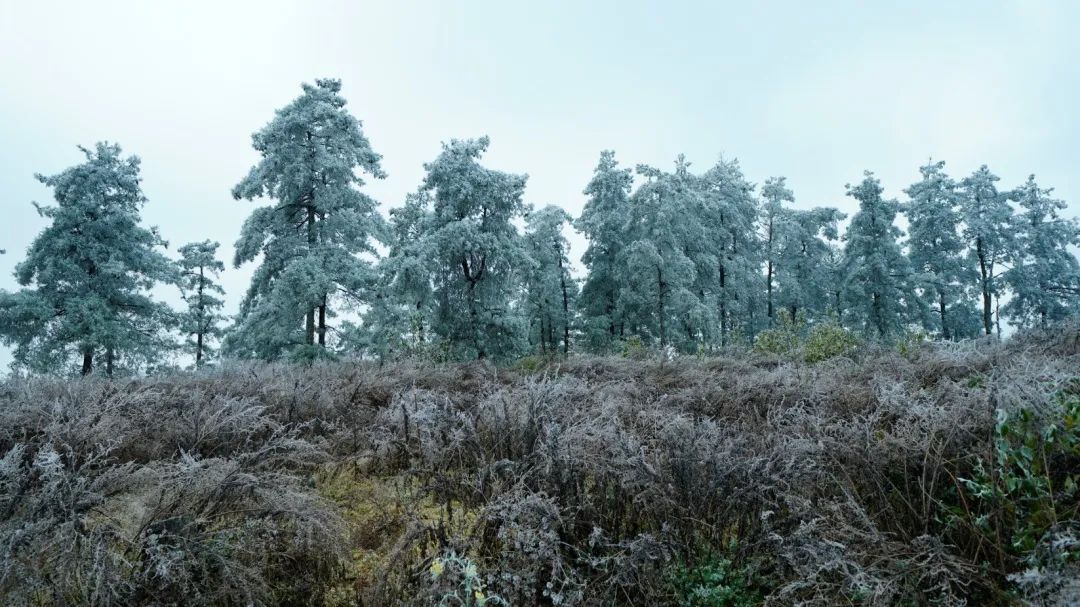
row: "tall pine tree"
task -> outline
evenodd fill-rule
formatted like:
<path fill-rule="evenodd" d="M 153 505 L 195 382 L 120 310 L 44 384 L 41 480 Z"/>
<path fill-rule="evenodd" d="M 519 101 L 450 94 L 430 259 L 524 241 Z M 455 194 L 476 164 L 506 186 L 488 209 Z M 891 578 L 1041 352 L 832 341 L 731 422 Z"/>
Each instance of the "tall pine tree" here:
<path fill-rule="evenodd" d="M 521 354 L 525 346 L 523 322 L 514 304 L 520 295 L 521 275 L 528 260 L 522 239 L 514 224 L 527 210 L 522 198 L 527 177 L 493 170 L 480 165 L 478 160 L 489 145 L 489 138 L 483 137 L 475 140 L 452 140 L 434 161 L 425 165 L 427 172 L 422 188 L 430 194 L 431 208 L 423 222 L 423 233 L 416 248 L 430 272 L 432 331 L 449 345 L 452 356 L 459 359 L 478 358 L 506 359 Z"/>
<path fill-rule="evenodd" d="M 188 308 L 180 315 L 180 330 L 187 338 L 197 368 L 203 366 L 214 354 L 216 350 L 213 344 L 223 333 L 221 326 L 224 316 L 220 313 L 224 303 L 220 297 L 225 292 L 216 280 L 225 265 L 215 256 L 220 243 L 208 241 L 188 243 L 178 249 L 182 259 L 178 261 L 181 293 Z"/>
<path fill-rule="evenodd" d="M 1080 312 L 1080 264 L 1068 248 L 1080 246 L 1080 227 L 1076 220 L 1061 217 L 1058 212 L 1066 208 L 1066 203 L 1051 197 L 1052 189 L 1040 188 L 1032 174 L 1025 184 L 1015 191 L 1016 200 L 1023 210 L 1014 225 L 1018 231 L 1014 253 L 1012 257 L 1013 266 L 1003 277 L 1012 290 L 1012 298 L 1004 307 L 1004 313 L 1020 326 L 1047 327 L 1049 323 Z"/>
<path fill-rule="evenodd" d="M 54 190 L 55 206 L 37 207 L 39 214 L 52 222 L 31 243 L 25 260 L 16 267 L 16 277 L 25 290 L 0 295 L 0 335 L 5 343 L 15 346 L 14 360 L 35 371 L 62 372 L 73 358 L 79 360 L 82 375 L 90 374 L 100 360 L 107 376 L 121 367 L 133 370 L 158 356 L 168 343 L 163 332 L 174 320 L 170 309 L 150 297 L 149 290 L 158 283 L 174 283 L 177 277 L 171 262 L 159 251 L 165 244 L 155 228 L 142 228 L 140 213 L 146 201 L 140 186 L 140 160 L 134 156 L 124 158 L 119 145 L 100 143 L 93 150 L 81 148 L 87 160 L 54 176 L 37 175 L 38 180 Z"/>
<path fill-rule="evenodd" d="M 848 185 L 847 194 L 859 201 L 859 210 L 854 216 L 845 235 L 845 256 L 848 267 L 848 310 L 867 333 L 883 338 L 894 336 L 903 331 L 906 324 L 914 318 L 919 318 L 920 301 L 914 291 L 911 268 L 898 243 L 902 231 L 893 224 L 900 205 L 895 201 L 882 198 L 883 188 L 871 172 L 867 171 L 863 181 L 855 186 Z"/>
<path fill-rule="evenodd" d="M 525 304 L 530 344 L 539 349 L 540 354 L 553 355 L 561 350 L 563 356 L 569 355 L 573 325 L 573 307 L 577 298 L 577 286 L 570 273 L 570 264 L 568 256 L 569 244 L 563 234 L 563 228 L 572 219 L 563 209 L 551 205 L 529 213 L 525 235 L 526 249 L 529 261 L 525 274 Z"/>
<path fill-rule="evenodd" d="M 997 271 L 1001 263 L 1008 258 L 1013 246 L 1012 229 L 1013 211 L 1008 199 L 1011 193 L 1000 193 L 995 185 L 999 178 L 988 170 L 984 164 L 973 174 L 961 182 L 961 214 L 964 224 L 964 236 L 968 244 L 970 253 L 978 272 L 978 281 L 982 304 L 982 325 L 986 335 L 993 334 L 995 305 L 999 296 L 999 287 L 997 283 Z"/>
<path fill-rule="evenodd" d="M 933 325 L 945 340 L 964 335 L 965 298 L 968 288 L 974 284 L 974 276 L 969 260 L 965 258 L 966 247 L 959 232 L 961 221 L 960 203 L 961 199 L 957 183 L 944 172 L 944 162 L 931 162 L 920 168 L 922 179 L 904 190 L 910 199 L 903 209 L 909 219 L 908 242 L 908 255 L 918 283 L 936 311 Z"/>
<path fill-rule="evenodd" d="M 357 307 L 368 302 L 378 277 L 366 255 L 375 256 L 374 240 L 386 239 L 386 228 L 375 201 L 358 189 L 365 183 L 359 172 L 383 179 L 380 158 L 362 132 L 361 123 L 346 110 L 339 80 L 321 79 L 313 85 L 303 84 L 303 94 L 278 112 L 269 124 L 253 135 L 253 145 L 262 158 L 233 190 L 235 199 L 271 198 L 274 204 L 256 209 L 245 223 L 236 246 L 235 266 L 262 258 L 241 306 L 238 324 L 226 341 L 236 355 L 272 359 L 288 353 L 305 357 L 319 356 L 325 352 L 334 306 Z"/>
<path fill-rule="evenodd" d="M 588 198 L 581 215 L 575 220 L 574 227 L 589 239 L 589 245 L 581 259 L 589 272 L 581 289 L 582 313 L 587 344 L 595 351 L 607 351 L 622 335 L 624 324 L 618 310 L 620 272 L 619 261 L 624 242 L 630 191 L 632 187 L 632 177 L 630 168 L 619 168 L 613 151 L 603 151 L 593 177 L 584 191 Z"/>

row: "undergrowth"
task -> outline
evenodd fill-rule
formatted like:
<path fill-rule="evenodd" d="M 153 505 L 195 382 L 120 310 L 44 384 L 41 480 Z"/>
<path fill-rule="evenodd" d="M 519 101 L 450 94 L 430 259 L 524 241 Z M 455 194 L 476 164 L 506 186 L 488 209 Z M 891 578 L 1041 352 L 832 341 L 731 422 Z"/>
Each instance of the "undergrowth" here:
<path fill-rule="evenodd" d="M 319 361 L 309 364 L 234 364 L 200 372 L 130 380 L 13 378 L 0 385 L 0 605 L 291 605 L 295 606 L 518 605 L 1073 605 L 1080 596 L 1077 471 L 1080 467 L 1080 330 L 1074 325 L 999 342 L 934 343 L 913 339 L 886 349 L 820 324 L 802 329 L 780 349 L 726 356 L 663 357 L 628 344 L 620 357 L 525 361 L 515 368 L 408 361 L 382 366 L 368 362 Z"/>

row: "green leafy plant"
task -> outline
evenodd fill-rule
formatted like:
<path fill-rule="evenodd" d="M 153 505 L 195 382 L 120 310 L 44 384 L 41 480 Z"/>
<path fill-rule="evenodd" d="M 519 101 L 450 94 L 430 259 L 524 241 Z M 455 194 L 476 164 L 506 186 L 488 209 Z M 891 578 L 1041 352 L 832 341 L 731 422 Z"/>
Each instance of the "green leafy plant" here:
<path fill-rule="evenodd" d="M 895 348 L 901 355 L 906 356 L 913 354 L 928 342 L 928 335 L 923 331 L 919 329 L 912 329 L 904 332 L 897 340 L 895 344 Z"/>
<path fill-rule="evenodd" d="M 452 552 L 446 556 L 434 559 L 429 568 L 431 578 L 434 582 L 455 572 L 459 579 L 455 588 L 444 593 L 439 600 L 436 607 L 480 607 L 501 605 L 508 606 L 507 602 L 497 595 L 484 593 L 485 586 L 479 575 L 476 565 L 468 558 L 459 556 Z"/>
<path fill-rule="evenodd" d="M 1075 380 L 1057 395 L 1053 402 L 1056 409 L 1051 416 L 1038 417 L 1026 408 L 1010 413 L 999 409 L 996 414 L 991 458 L 979 458 L 971 478 L 962 478 L 961 482 L 978 507 L 973 524 L 989 538 L 995 538 L 999 549 L 1012 556 L 1030 562 L 1039 544 L 1058 526 L 1076 520 L 1080 511 L 1080 380 Z M 1080 550 L 1075 550 L 1068 558 L 1080 560 Z"/>
<path fill-rule="evenodd" d="M 757 590 L 752 572 L 748 568 L 735 566 L 731 560 L 715 555 L 711 555 L 703 560 L 693 563 L 677 562 L 669 567 L 666 576 L 666 582 L 677 604 L 681 607 L 750 607 L 761 603 L 761 595 Z"/>
<path fill-rule="evenodd" d="M 801 336 L 806 327 L 806 318 L 800 313 L 793 318 L 785 309 L 777 313 L 777 321 L 774 327 L 759 333 L 754 343 L 754 350 L 763 353 L 781 355 L 787 355 L 800 348 Z"/>
<path fill-rule="evenodd" d="M 819 362 L 840 356 L 847 356 L 854 352 L 861 343 L 859 337 L 850 331 L 833 322 L 815 325 L 810 329 L 803 346 L 803 359 L 809 363 Z"/>
<path fill-rule="evenodd" d="M 642 360 L 646 358 L 648 354 L 647 349 L 642 339 L 637 335 L 631 335 L 622 342 L 622 346 L 620 352 L 621 357 L 633 360 Z"/>
<path fill-rule="evenodd" d="M 778 313 L 778 321 L 776 326 L 759 334 L 754 345 L 754 350 L 758 352 L 792 357 L 810 363 L 816 363 L 839 356 L 849 355 L 862 343 L 855 334 L 832 321 L 807 327 L 807 321 L 801 313 L 796 315 L 794 319 L 784 310 Z"/>

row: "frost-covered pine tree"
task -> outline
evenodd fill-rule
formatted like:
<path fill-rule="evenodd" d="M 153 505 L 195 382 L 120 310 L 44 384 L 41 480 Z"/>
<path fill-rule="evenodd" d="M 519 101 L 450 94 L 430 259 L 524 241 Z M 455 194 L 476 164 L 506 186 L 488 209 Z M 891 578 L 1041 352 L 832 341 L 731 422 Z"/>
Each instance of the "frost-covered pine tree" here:
<path fill-rule="evenodd" d="M 512 358 L 525 350 L 524 324 L 516 307 L 521 288 L 521 274 L 528 260 L 522 239 L 514 224 L 527 210 L 522 198 L 527 176 L 502 172 L 484 167 L 477 162 L 490 143 L 487 137 L 472 140 L 451 140 L 435 160 L 424 165 L 427 172 L 422 188 L 431 194 L 431 208 L 423 223 L 424 232 L 416 250 L 430 271 L 433 332 L 447 343 L 454 358 Z"/>
<path fill-rule="evenodd" d="M 379 156 L 362 132 L 361 123 L 346 110 L 340 80 L 320 79 L 314 85 L 304 84 L 302 95 L 277 112 L 273 120 L 251 138 L 262 159 L 232 191 L 236 199 L 270 198 L 274 203 L 256 209 L 246 221 L 236 246 L 235 266 L 261 258 L 250 287 L 241 304 L 238 322 L 225 341 L 229 350 L 239 356 L 272 359 L 288 353 L 306 358 L 324 354 L 331 328 L 328 323 L 337 309 L 359 306 L 369 302 L 377 277 L 369 258 L 376 254 L 373 243 L 386 237 L 386 227 L 374 200 L 359 190 L 364 183 L 361 173 L 383 179 Z"/>
<path fill-rule="evenodd" d="M 1017 229 L 1014 254 L 1011 259 L 1013 266 L 1002 276 L 1011 289 L 1012 297 L 1002 311 L 1017 324 L 1026 327 L 1035 326 L 1045 328 L 1049 323 L 1080 312 L 1080 264 L 1068 248 L 1080 246 L 1080 225 L 1076 220 L 1060 217 L 1058 211 L 1066 208 L 1065 202 L 1051 197 L 1052 189 L 1040 188 L 1032 174 L 1025 183 L 1014 192 L 1015 198 L 1022 209 L 1014 224 Z"/>
<path fill-rule="evenodd" d="M 25 290 L 0 295 L 0 339 L 14 347 L 15 362 L 41 372 L 64 372 L 73 360 L 79 360 L 82 375 L 89 374 L 100 363 L 108 376 L 120 368 L 133 369 L 158 355 L 167 345 L 166 330 L 175 320 L 168 307 L 150 298 L 149 290 L 159 282 L 174 283 L 177 277 L 172 264 L 159 250 L 166 245 L 155 228 L 142 228 L 140 212 L 146 201 L 140 186 L 140 162 L 138 156 L 123 157 L 120 145 L 99 142 L 93 150 L 81 148 L 87 160 L 52 176 L 37 175 L 37 179 L 54 190 L 55 206 L 36 206 L 40 215 L 52 222 L 32 241 L 25 260 L 16 267 L 16 277 Z"/>
<path fill-rule="evenodd" d="M 982 325 L 986 335 L 992 334 L 994 326 L 994 308 L 999 295 L 996 272 L 1000 264 L 1008 258 L 1013 246 L 1012 230 L 1013 212 L 1009 199 L 1011 193 L 998 191 L 996 184 L 999 178 L 988 170 L 984 164 L 975 173 L 961 181 L 961 214 L 964 224 L 963 234 L 978 272 L 978 281 L 982 302 Z"/>
<path fill-rule="evenodd" d="M 859 200 L 859 208 L 845 234 L 845 256 L 848 268 L 847 310 L 864 331 L 884 338 L 901 333 L 907 323 L 920 317 L 920 302 L 914 290 L 911 267 L 898 242 L 902 232 L 893 223 L 900 206 L 896 201 L 882 198 L 883 188 L 871 172 L 867 170 L 863 181 L 855 186 L 847 185 L 847 195 Z"/>
<path fill-rule="evenodd" d="M 581 309 L 586 340 L 593 351 L 606 351 L 621 337 L 624 325 L 617 307 L 620 288 L 620 255 L 625 243 L 625 230 L 632 180 L 631 169 L 619 168 L 613 151 L 603 151 L 591 180 L 584 191 L 588 198 L 581 215 L 574 221 L 574 227 L 588 238 L 589 244 L 581 260 L 589 272 L 581 288 Z"/>
<path fill-rule="evenodd" d="M 786 187 L 786 177 L 769 177 L 763 185 L 761 193 L 763 201 L 761 218 L 763 233 L 762 241 L 765 264 L 766 304 L 766 311 L 770 328 L 774 321 L 774 286 L 780 248 L 778 233 L 785 209 L 784 202 L 794 202 L 794 193 Z"/>
<path fill-rule="evenodd" d="M 687 246 L 699 224 L 693 205 L 694 193 L 688 191 L 685 165 L 680 156 L 675 175 L 644 165 L 639 165 L 636 171 L 647 180 L 631 195 L 626 232 L 628 243 L 620 254 L 619 264 L 623 271 L 619 296 L 619 309 L 629 334 L 638 335 L 654 342 L 662 348 L 671 345 L 683 350 L 691 348 L 702 339 L 702 323 L 689 320 L 702 316 L 701 300 L 693 290 L 697 277 L 694 260 L 688 255 Z"/>
<path fill-rule="evenodd" d="M 801 314 L 808 319 L 824 318 L 829 309 L 831 301 L 829 286 L 833 281 L 830 271 L 831 243 L 838 239 L 838 223 L 846 216 L 834 208 L 820 207 L 808 210 L 785 209 L 775 222 L 776 260 L 775 270 L 777 286 L 776 301 L 779 308 L 786 310 L 792 320 Z"/>
<path fill-rule="evenodd" d="M 433 338 L 431 329 L 433 309 L 432 288 L 432 257 L 424 239 L 431 216 L 431 192 L 422 189 L 407 196 L 404 205 L 390 210 L 390 238 L 388 254 L 378 263 L 379 282 L 360 325 L 345 322 L 344 330 L 347 335 L 345 348 L 383 360 L 392 359 L 411 354 L 423 354 Z"/>
<path fill-rule="evenodd" d="M 845 306 L 846 296 L 849 286 L 849 267 L 844 254 L 844 247 L 839 243 L 825 242 L 826 248 L 822 257 L 821 268 L 822 287 L 828 296 L 825 304 L 826 312 L 829 319 L 841 324 L 846 322 Z"/>
<path fill-rule="evenodd" d="M 559 207 L 550 205 L 528 214 L 525 241 L 529 263 L 525 272 L 525 308 L 530 344 L 538 349 L 541 355 L 553 355 L 561 350 L 563 357 L 569 354 L 573 324 L 573 311 L 577 295 L 577 286 L 570 273 L 569 245 L 563 234 L 563 227 L 571 221 L 571 216 Z"/>
<path fill-rule="evenodd" d="M 220 243 L 207 241 L 188 243 L 178 249 L 181 257 L 178 262 L 181 292 L 187 308 L 180 316 L 180 330 L 187 338 L 196 367 L 202 367 L 217 351 L 213 344 L 223 333 L 221 326 L 224 316 L 220 313 L 224 303 L 220 297 L 225 292 L 216 280 L 225 265 L 215 256 Z"/>
<path fill-rule="evenodd" d="M 703 237 L 713 244 L 716 262 L 714 304 L 719 326 L 719 343 L 722 347 L 731 343 L 733 334 L 740 330 L 751 341 L 764 314 L 757 313 L 765 288 L 762 272 L 762 247 L 756 227 L 758 223 L 758 204 L 753 192 L 755 186 L 747 180 L 742 172 L 737 160 L 727 161 L 722 159 L 702 176 L 704 204 L 702 214 L 685 220 L 700 222 L 707 229 Z"/>
<path fill-rule="evenodd" d="M 945 339 L 966 336 L 964 320 L 968 317 L 966 295 L 974 283 L 975 276 L 969 260 L 965 257 L 966 248 L 960 233 L 961 217 L 960 207 L 961 197 L 957 183 L 944 172 L 945 162 L 931 162 L 920 168 L 922 179 L 904 190 L 911 200 L 902 207 L 909 220 L 908 239 L 908 256 L 918 284 L 936 312 L 932 326 Z"/>

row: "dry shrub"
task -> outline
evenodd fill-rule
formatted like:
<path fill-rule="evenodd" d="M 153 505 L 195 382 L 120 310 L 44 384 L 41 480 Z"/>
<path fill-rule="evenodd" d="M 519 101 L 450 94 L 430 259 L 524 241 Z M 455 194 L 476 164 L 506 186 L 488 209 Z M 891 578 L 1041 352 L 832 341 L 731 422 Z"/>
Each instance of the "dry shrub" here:
<path fill-rule="evenodd" d="M 1036 423 L 1051 423 L 1062 415 L 1054 395 L 1067 388 L 1080 367 L 1080 327 L 1070 324 L 1053 333 L 1021 336 L 1002 345 L 989 340 L 925 345 L 900 352 L 867 344 L 853 355 L 813 363 L 758 354 L 668 360 L 582 357 L 504 370 L 487 364 L 437 365 L 418 361 L 226 366 L 220 370 L 127 382 L 10 381 L 0 388 L 0 539 L 4 552 L 0 596 L 14 604 L 301 604 L 432 605 L 445 589 L 428 573 L 434 560 L 453 553 L 474 562 L 487 590 L 515 605 L 661 605 L 675 602 L 670 572 L 676 564 L 728 562 L 748 576 L 737 585 L 770 605 L 1015 604 L 1066 604 L 1074 594 L 1076 529 L 1060 523 L 1028 554 L 1010 546 L 1008 518 L 979 503 L 966 482 L 993 453 L 996 412 L 1028 411 Z M 1076 494 L 1055 494 L 1060 512 L 1076 512 Z M 1057 478 L 1077 462 L 1064 456 L 1053 459 Z"/>

